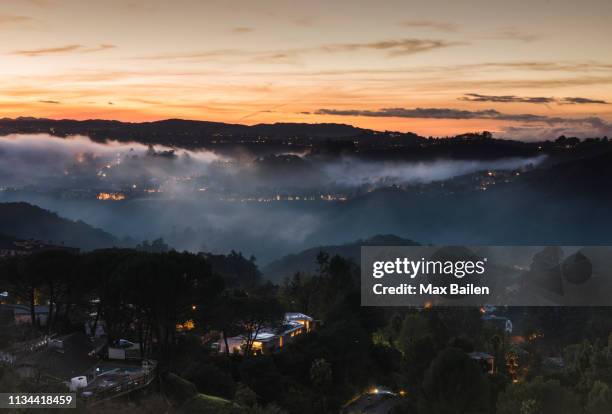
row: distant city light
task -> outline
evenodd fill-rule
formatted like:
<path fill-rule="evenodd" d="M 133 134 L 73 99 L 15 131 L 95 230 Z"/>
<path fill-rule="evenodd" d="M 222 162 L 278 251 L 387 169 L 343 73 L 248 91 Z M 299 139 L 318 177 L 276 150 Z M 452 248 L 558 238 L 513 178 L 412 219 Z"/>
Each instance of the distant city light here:
<path fill-rule="evenodd" d="M 118 201 L 125 200 L 126 196 L 122 193 L 114 192 L 110 193 L 106 192 L 101 192 L 95 197 L 99 200 L 104 201 Z"/>

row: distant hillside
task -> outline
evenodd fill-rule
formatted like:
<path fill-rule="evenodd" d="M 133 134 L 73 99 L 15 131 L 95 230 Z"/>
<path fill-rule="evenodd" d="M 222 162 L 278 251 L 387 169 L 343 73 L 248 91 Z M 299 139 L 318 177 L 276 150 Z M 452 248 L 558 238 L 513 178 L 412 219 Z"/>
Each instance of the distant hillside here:
<path fill-rule="evenodd" d="M 170 144 L 178 146 L 192 147 L 222 140 L 230 142 L 237 141 L 245 137 L 255 137 L 264 136 L 272 139 L 279 138 L 297 137 L 313 139 L 344 138 L 354 137 L 364 133 L 372 131 L 355 127 L 345 124 L 323 123 L 318 124 L 296 123 L 283 123 L 247 125 L 216 122 L 173 119 L 151 122 L 134 123 L 109 120 L 58 120 L 23 117 L 15 119 L 4 118 L 0 120 L 0 136 L 15 133 L 47 133 L 58 136 L 64 136 L 80 134 L 89 136 L 94 139 L 105 140 L 109 138 L 122 141 L 131 140 L 145 143 L 158 144 Z"/>
<path fill-rule="evenodd" d="M 560 137 L 556 141 L 537 142 L 518 141 L 494 138 L 490 132 L 460 134 L 450 139 L 426 138 L 410 132 L 378 131 L 337 123 L 279 123 L 248 125 L 194 120 L 172 119 L 140 123 L 96 119 L 83 121 L 66 119 L 59 120 L 27 117 L 13 118 L 0 118 L 0 137 L 11 134 L 48 134 L 60 137 L 83 135 L 100 142 L 113 140 L 190 149 L 209 148 L 218 151 L 230 151 L 239 145 L 241 152 L 245 147 L 256 153 L 266 155 L 271 149 L 290 152 L 307 151 L 311 156 L 326 157 L 350 154 L 360 158 L 388 160 L 424 160 L 444 158 L 463 159 L 490 159 L 552 155 L 555 160 L 561 161 L 612 149 L 612 140 L 595 138 L 584 139 Z"/>
<path fill-rule="evenodd" d="M 553 192 L 562 195 L 568 194 L 575 196 L 579 195 L 602 199 L 602 198 L 609 199 L 612 195 L 610 188 L 610 182 L 612 179 L 612 151 L 607 151 L 597 155 L 572 160 L 565 162 L 559 163 L 548 169 L 536 169 L 525 176 L 527 183 L 538 186 L 549 193 Z"/>
<path fill-rule="evenodd" d="M 299 271 L 306 272 L 314 272 L 317 268 L 316 257 L 322 251 L 326 252 L 332 256 L 338 255 L 351 260 L 358 264 L 360 261 L 360 250 L 361 246 L 417 246 L 419 243 L 393 235 L 377 235 L 367 239 L 362 239 L 349 243 L 341 245 L 320 246 L 308 249 L 296 254 L 288 255 L 270 263 L 262 268 L 262 272 L 264 277 L 274 282 L 281 282 L 285 277 L 289 277 Z"/>
<path fill-rule="evenodd" d="M 88 250 L 119 245 L 119 241 L 112 235 L 102 230 L 93 227 L 81 221 L 72 221 L 61 217 L 54 213 L 27 203 L 0 203 L 0 233 L 22 239 L 33 239 L 80 248 Z"/>

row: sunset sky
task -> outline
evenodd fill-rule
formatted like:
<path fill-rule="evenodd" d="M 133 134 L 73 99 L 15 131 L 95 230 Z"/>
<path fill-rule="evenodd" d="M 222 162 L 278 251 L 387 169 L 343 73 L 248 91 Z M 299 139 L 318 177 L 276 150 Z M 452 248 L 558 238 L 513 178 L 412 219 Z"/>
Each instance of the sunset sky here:
<path fill-rule="evenodd" d="M 0 117 L 28 116 L 79 119 L 98 118 L 134 121 L 180 118 L 252 124 L 263 122 L 339 122 L 381 130 L 413 131 L 425 135 L 441 136 L 488 129 L 500 136 L 530 139 L 567 134 L 612 136 L 612 0 L 513 0 L 332 1 L 180 0 L 166 1 L 0 0 Z"/>

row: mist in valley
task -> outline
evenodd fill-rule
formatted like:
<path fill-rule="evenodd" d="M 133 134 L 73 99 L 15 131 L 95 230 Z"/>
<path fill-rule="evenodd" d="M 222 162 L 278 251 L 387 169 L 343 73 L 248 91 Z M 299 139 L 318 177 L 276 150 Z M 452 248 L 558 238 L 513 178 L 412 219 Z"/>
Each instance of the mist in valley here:
<path fill-rule="evenodd" d="M 253 255 L 262 263 L 313 246 L 344 243 L 378 234 L 395 234 L 421 243 L 494 244 L 587 244 L 602 236 L 601 226 L 611 226 L 608 220 L 595 226 L 593 221 L 575 219 L 579 217 L 599 217 L 598 208 L 587 201 L 569 200 L 561 206 L 554 197 L 543 198 L 539 190 L 526 185 L 505 187 L 481 192 L 449 192 L 421 193 L 420 189 L 452 182 L 457 178 L 484 171 L 512 171 L 541 165 L 546 157 L 508 158 L 487 161 L 442 159 L 425 162 L 372 161 L 346 156 L 322 159 L 303 153 L 280 153 L 262 157 L 240 150 L 229 156 L 210 151 L 190 151 L 159 146 L 151 147 L 137 143 L 93 142 L 85 137 L 58 138 L 45 135 L 14 135 L 0 138 L 0 201 L 26 201 L 74 220 L 80 220 L 109 232 L 128 243 L 161 238 L 176 249 L 222 253 L 234 250 Z M 99 194 L 121 194 L 121 199 L 99 200 Z"/>

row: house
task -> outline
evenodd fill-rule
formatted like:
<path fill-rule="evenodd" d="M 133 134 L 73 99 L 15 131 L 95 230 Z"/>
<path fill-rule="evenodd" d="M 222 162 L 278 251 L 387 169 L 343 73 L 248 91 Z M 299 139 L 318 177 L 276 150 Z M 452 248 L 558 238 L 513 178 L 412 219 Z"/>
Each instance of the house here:
<path fill-rule="evenodd" d="M 0 307 L 0 314 L 3 314 L 2 320 L 10 321 L 10 324 L 31 324 L 32 322 L 30 306 L 21 304 L 2 304 Z M 41 326 L 46 325 L 49 313 L 49 307 L 45 305 L 35 305 L 35 314 L 36 322 Z"/>
<path fill-rule="evenodd" d="M 295 337 L 313 330 L 315 326 L 313 318 L 301 313 L 286 313 L 281 325 L 277 327 L 267 327 L 258 332 L 253 340 L 252 349 L 255 354 L 268 354 L 279 350 L 289 343 L 293 341 Z M 227 349 L 229 349 L 229 353 L 242 353 L 247 340 L 246 335 L 238 335 L 238 336 L 227 338 Z M 223 340 L 219 342 L 218 349 L 220 353 L 226 353 L 226 344 Z"/>
<path fill-rule="evenodd" d="M 314 319 L 302 313 L 289 312 L 285 314 L 284 320 L 287 322 L 297 322 L 301 324 L 306 328 L 306 332 L 310 332 L 314 327 Z"/>
<path fill-rule="evenodd" d="M 74 253 L 78 253 L 80 249 L 46 243 L 38 240 L 19 240 L 0 235 L 0 258 L 7 257 L 22 256 L 45 251 L 52 251 L 61 250 Z"/>
<path fill-rule="evenodd" d="M 286 318 L 284 322 L 278 329 L 258 334 L 253 342 L 253 351 L 256 353 L 270 353 L 279 350 L 284 346 L 292 341 L 295 337 L 309 331 L 306 326 L 299 322 L 295 321 L 288 321 Z"/>
<path fill-rule="evenodd" d="M 492 355 L 482 352 L 472 352 L 468 354 L 470 358 L 478 363 L 484 373 L 494 374 L 495 366 L 495 359 Z"/>

